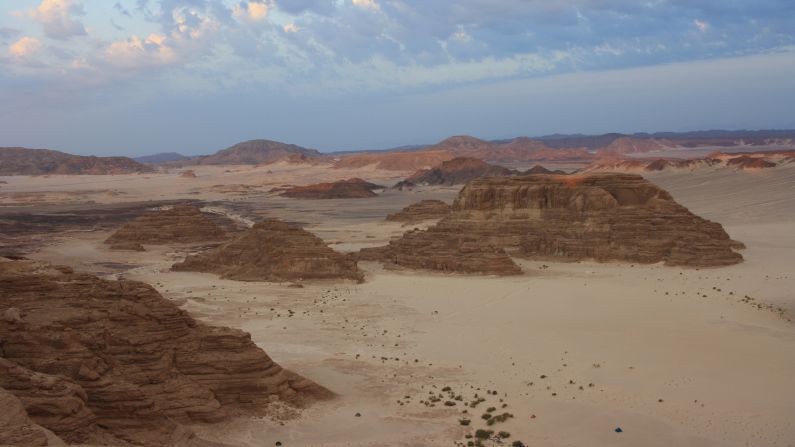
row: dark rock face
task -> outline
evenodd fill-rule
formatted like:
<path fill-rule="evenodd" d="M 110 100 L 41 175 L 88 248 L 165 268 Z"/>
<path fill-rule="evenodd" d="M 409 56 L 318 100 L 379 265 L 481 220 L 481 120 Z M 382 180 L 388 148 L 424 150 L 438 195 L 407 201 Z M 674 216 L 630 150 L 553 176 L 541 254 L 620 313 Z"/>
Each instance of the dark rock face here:
<path fill-rule="evenodd" d="M 241 164 L 266 164 L 281 161 L 291 161 L 295 162 L 308 161 L 316 159 L 322 159 L 322 154 L 316 150 L 304 148 L 296 145 L 260 139 L 242 142 L 223 150 L 219 151 L 212 155 L 199 157 L 195 160 L 200 164 L 228 165 Z"/>
<path fill-rule="evenodd" d="M 32 149 L 17 147 L 0 148 L 0 175 L 98 175 L 152 172 L 152 168 L 127 157 L 110 157 L 80 156 L 52 150 L 42 149 Z"/>
<path fill-rule="evenodd" d="M 440 219 L 448 215 L 451 211 L 451 207 L 443 201 L 435 200 L 423 200 L 423 201 L 410 205 L 399 212 L 387 216 L 385 220 L 393 222 L 401 222 L 408 224 L 431 220 Z"/>
<path fill-rule="evenodd" d="M 383 186 L 377 185 L 358 178 L 354 178 L 328 183 L 322 183 L 304 186 L 299 186 L 288 188 L 280 194 L 285 197 L 300 199 L 334 199 L 357 198 L 369 198 L 378 196 L 373 190 L 383 189 Z"/>
<path fill-rule="evenodd" d="M 113 249 L 139 250 L 140 244 L 146 244 L 157 245 L 175 243 L 191 243 L 224 240 L 227 236 L 225 231 L 196 207 L 187 205 L 179 205 L 169 209 L 153 211 L 136 218 L 121 227 L 104 242 L 110 244 Z"/>
<path fill-rule="evenodd" d="M 189 439 L 193 434 L 180 424 L 194 422 L 217 422 L 238 414 L 266 414 L 267 404 L 274 399 L 298 406 L 332 395 L 327 390 L 280 367 L 252 342 L 248 334 L 234 329 L 209 326 L 196 321 L 146 284 L 134 281 L 110 281 L 37 262 L 0 260 L 0 302 L 6 310 L 7 318 L 0 319 L 0 387 L 18 398 L 30 419 L 71 443 L 166 445 Z M 0 439 L 7 435 L 0 424 Z"/>
<path fill-rule="evenodd" d="M 475 178 L 486 176 L 505 176 L 513 174 L 512 170 L 499 166 L 494 166 L 475 158 L 459 157 L 451 160 L 445 161 L 436 167 L 426 170 L 421 170 L 406 179 L 406 181 L 415 184 L 438 185 L 448 185 L 463 184 Z"/>
<path fill-rule="evenodd" d="M 247 281 L 293 281 L 305 279 L 349 279 L 359 281 L 363 281 L 363 273 L 358 269 L 355 260 L 330 248 L 318 237 L 298 226 L 277 220 L 271 219 L 256 224 L 249 230 L 236 239 L 207 252 L 187 257 L 184 262 L 173 265 L 173 270 L 215 273 L 224 278 Z"/>

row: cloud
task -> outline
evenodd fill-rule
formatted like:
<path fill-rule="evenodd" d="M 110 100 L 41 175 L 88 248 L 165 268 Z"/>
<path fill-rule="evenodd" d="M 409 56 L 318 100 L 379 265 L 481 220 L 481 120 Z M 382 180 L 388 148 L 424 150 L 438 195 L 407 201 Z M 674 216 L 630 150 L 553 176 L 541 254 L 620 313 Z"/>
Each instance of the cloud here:
<path fill-rule="evenodd" d="M 353 5 L 363 9 L 366 9 L 376 11 L 380 9 L 379 5 L 377 4 L 375 0 L 351 0 Z"/>
<path fill-rule="evenodd" d="M 24 59 L 29 57 L 33 54 L 40 50 L 42 46 L 40 41 L 34 37 L 25 36 L 11 44 L 8 48 L 9 53 L 14 57 L 20 59 Z"/>
<path fill-rule="evenodd" d="M 299 31 L 301 29 L 294 23 L 288 23 L 283 26 L 283 29 L 285 33 L 294 33 Z"/>
<path fill-rule="evenodd" d="M 85 15 L 81 5 L 73 0 L 42 0 L 41 4 L 34 10 L 30 14 L 33 20 L 39 23 L 43 28 L 46 36 L 55 39 L 66 39 L 87 34 L 85 27 L 81 22 L 73 17 L 75 15 Z"/>
<path fill-rule="evenodd" d="M 710 30 L 711 26 L 708 22 L 697 19 L 695 19 L 693 23 L 700 32 L 705 33 Z"/>
<path fill-rule="evenodd" d="M 172 63 L 177 60 L 177 54 L 173 48 L 168 45 L 168 36 L 153 33 L 144 38 L 136 36 L 120 41 L 112 42 L 104 51 L 106 61 L 115 66 L 130 68 L 142 68 Z"/>
<path fill-rule="evenodd" d="M 266 19 L 270 11 L 270 5 L 264 1 L 258 0 L 251 0 L 249 1 L 244 1 L 238 4 L 233 7 L 233 16 L 239 20 L 251 22 L 260 22 Z"/>

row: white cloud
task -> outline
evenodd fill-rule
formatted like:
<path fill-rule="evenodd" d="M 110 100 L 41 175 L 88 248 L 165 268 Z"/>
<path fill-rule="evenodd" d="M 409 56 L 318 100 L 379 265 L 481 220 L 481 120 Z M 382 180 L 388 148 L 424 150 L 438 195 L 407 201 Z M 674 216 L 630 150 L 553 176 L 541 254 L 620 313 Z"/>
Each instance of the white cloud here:
<path fill-rule="evenodd" d="M 72 17 L 74 15 L 84 15 L 83 6 L 73 0 L 42 0 L 41 4 L 34 10 L 30 12 L 31 18 L 42 26 L 47 37 L 55 39 L 67 39 L 71 37 L 85 35 L 87 34 L 85 27 L 80 21 Z"/>
<path fill-rule="evenodd" d="M 694 25 L 697 27 L 700 32 L 705 33 L 710 30 L 711 26 L 708 22 L 697 19 L 694 20 Z"/>
<path fill-rule="evenodd" d="M 352 0 L 352 4 L 363 9 L 366 9 L 375 11 L 380 9 L 379 5 L 377 4 L 375 0 Z"/>
<path fill-rule="evenodd" d="M 41 48 L 41 42 L 33 37 L 25 36 L 11 44 L 8 48 L 9 53 L 16 58 L 24 59 L 30 56 L 36 52 Z"/>
<path fill-rule="evenodd" d="M 266 19 L 270 11 L 270 5 L 264 1 L 256 0 L 252 0 L 250 1 L 244 1 L 238 4 L 233 7 L 233 16 L 239 20 L 251 22 L 259 22 Z"/>
<path fill-rule="evenodd" d="M 136 68 L 148 66 L 168 64 L 176 61 L 177 55 L 174 49 L 168 45 L 168 36 L 153 33 L 143 39 L 137 36 L 134 36 L 125 40 L 113 42 L 105 49 L 105 57 L 107 61 L 114 65 L 125 67 Z"/>
<path fill-rule="evenodd" d="M 284 32 L 289 33 L 294 33 L 299 31 L 301 29 L 294 23 L 288 23 L 283 26 L 283 28 Z"/>

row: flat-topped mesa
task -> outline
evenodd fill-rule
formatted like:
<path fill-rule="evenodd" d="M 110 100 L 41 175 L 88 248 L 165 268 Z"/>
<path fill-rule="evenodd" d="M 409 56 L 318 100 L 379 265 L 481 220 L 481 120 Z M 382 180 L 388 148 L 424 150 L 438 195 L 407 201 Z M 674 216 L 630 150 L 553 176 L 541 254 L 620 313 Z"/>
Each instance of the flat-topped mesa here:
<path fill-rule="evenodd" d="M 107 239 L 104 243 L 123 249 L 133 243 L 157 245 L 176 243 L 192 243 L 225 240 L 227 236 L 226 232 L 208 215 L 201 212 L 197 207 L 188 205 L 179 205 L 169 209 L 152 211 L 133 219 L 120 228 Z"/>
<path fill-rule="evenodd" d="M 357 281 L 363 281 L 363 274 L 358 268 L 354 259 L 331 249 L 322 239 L 296 225 L 273 219 L 269 219 L 258 223 L 237 238 L 208 251 L 187 257 L 183 262 L 175 264 L 171 269 L 179 271 L 194 271 L 219 274 L 223 278 L 246 281 L 271 281 L 275 282 L 320 279 L 349 279 Z"/>
<path fill-rule="evenodd" d="M 721 266 L 741 262 L 742 256 L 733 250 L 743 245 L 731 240 L 720 224 L 703 219 L 674 201 L 670 194 L 638 175 L 606 173 L 574 176 L 534 175 L 518 177 L 497 177 L 476 179 L 465 186 L 453 204 L 453 213 L 437 225 L 439 231 L 462 232 L 474 235 L 519 256 L 576 260 L 623 261 L 646 263 L 664 262 L 669 265 L 704 266 Z"/>
<path fill-rule="evenodd" d="M 440 219 L 448 215 L 451 211 L 451 207 L 445 202 L 437 200 L 424 200 L 410 205 L 404 208 L 400 211 L 396 213 L 388 215 L 385 220 L 392 222 L 402 222 L 406 224 L 418 223 L 423 221 Z"/>
<path fill-rule="evenodd" d="M 281 367 L 251 341 L 250 335 L 239 330 L 210 326 L 196 321 L 149 285 L 135 281 L 112 281 L 33 261 L 0 259 L 0 302 L 5 310 L 0 321 L 1 358 L 0 363 L 0 388 L 17 396 L 32 422 L 52 431 L 67 442 L 106 445 L 156 445 L 175 444 L 193 435 L 181 424 L 222 421 L 239 414 L 266 415 L 273 399 L 295 406 L 302 406 L 316 399 L 332 397 L 328 390 Z"/>
<path fill-rule="evenodd" d="M 374 190 L 385 188 L 383 186 L 377 185 L 358 178 L 344 180 L 328 183 L 320 183 L 311 185 L 290 187 L 279 195 L 286 197 L 300 199 L 332 199 L 355 198 L 365 198 L 378 197 Z"/>

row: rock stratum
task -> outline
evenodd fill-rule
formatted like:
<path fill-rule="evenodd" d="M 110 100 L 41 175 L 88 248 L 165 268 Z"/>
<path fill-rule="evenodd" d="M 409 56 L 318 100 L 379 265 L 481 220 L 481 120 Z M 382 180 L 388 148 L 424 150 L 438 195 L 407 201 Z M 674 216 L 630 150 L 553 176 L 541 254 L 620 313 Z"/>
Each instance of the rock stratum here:
<path fill-rule="evenodd" d="M 720 224 L 701 218 L 674 201 L 668 192 L 635 174 L 600 173 L 587 175 L 533 175 L 513 177 L 485 177 L 471 181 L 461 190 L 452 207 L 452 213 L 425 231 L 415 230 L 405 234 L 385 247 L 362 250 L 360 259 L 373 259 L 408 267 L 448 271 L 454 266 L 467 273 L 478 269 L 459 267 L 475 262 L 472 257 L 479 255 L 470 245 L 490 253 L 492 247 L 503 250 L 512 256 L 537 259 L 616 261 L 702 267 L 724 266 L 742 262 L 742 256 L 734 250 L 744 248 L 741 243 L 731 240 Z M 505 262 L 499 259 L 495 271 L 501 271 Z M 466 252 L 459 248 L 470 243 Z"/>
<path fill-rule="evenodd" d="M 105 242 L 115 249 L 138 249 L 133 247 L 137 244 L 159 245 L 177 243 L 193 243 L 225 240 L 228 234 L 207 214 L 201 212 L 197 207 L 189 205 L 178 205 L 171 208 L 152 211 L 138 217 L 125 224 L 109 237 Z"/>
<path fill-rule="evenodd" d="M 358 281 L 363 281 L 363 274 L 358 268 L 354 259 L 331 249 L 322 239 L 296 225 L 272 219 L 257 223 L 238 238 L 206 252 L 188 256 L 183 262 L 175 264 L 172 269 L 178 271 L 194 271 L 219 274 L 223 278 L 246 281 L 270 281 L 274 282 L 322 279 L 348 279 Z"/>
<path fill-rule="evenodd" d="M 706 168 L 721 169 L 728 169 L 736 171 L 753 171 L 772 168 L 790 163 L 795 154 L 795 150 L 778 150 L 776 151 L 742 152 L 727 153 L 715 152 L 703 158 L 677 159 L 658 158 L 644 159 L 607 158 L 594 162 L 585 168 L 582 172 L 649 172 L 675 170 L 686 171 L 693 171 Z"/>
<path fill-rule="evenodd" d="M 412 204 L 404 208 L 400 211 L 396 213 L 388 215 L 385 220 L 392 222 L 400 222 L 406 224 L 418 223 L 423 221 L 440 219 L 451 213 L 451 207 L 447 203 L 437 200 L 424 200 L 417 203 Z"/>
<path fill-rule="evenodd" d="M 190 443 L 195 437 L 183 424 L 202 422 L 220 422 L 237 415 L 267 415 L 274 400 L 298 407 L 332 395 L 328 390 L 279 366 L 242 331 L 200 323 L 160 295 L 152 286 L 136 281 L 111 281 L 34 261 L 1 259 L 0 264 L 0 348 L 0 402 L 4 403 L 0 418 L 0 442 L 23 445 L 47 445 L 48 430 L 66 442 L 105 445 L 168 445 Z"/>
<path fill-rule="evenodd" d="M 126 157 L 110 157 L 82 156 L 46 149 L 32 149 L 17 147 L 0 148 L 0 175 L 8 176 L 17 175 L 98 175 L 139 173 L 152 172 L 153 168 Z"/>
<path fill-rule="evenodd" d="M 335 199 L 358 198 L 370 198 L 378 196 L 373 190 L 383 189 L 383 186 L 377 185 L 358 178 L 345 179 L 334 182 L 313 184 L 311 185 L 290 187 L 283 191 L 280 195 L 286 197 L 298 199 Z"/>

